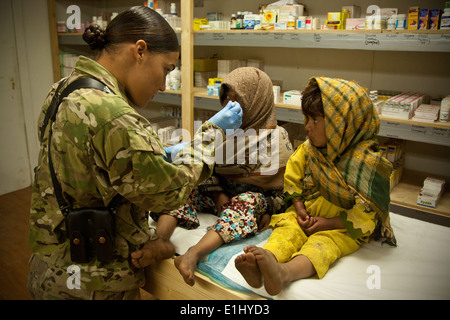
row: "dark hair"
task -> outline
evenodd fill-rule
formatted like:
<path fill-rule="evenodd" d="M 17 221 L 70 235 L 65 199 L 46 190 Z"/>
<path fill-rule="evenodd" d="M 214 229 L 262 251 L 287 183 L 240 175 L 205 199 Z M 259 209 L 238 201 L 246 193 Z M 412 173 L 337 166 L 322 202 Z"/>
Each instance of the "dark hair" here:
<path fill-rule="evenodd" d="M 324 116 L 324 111 L 320 88 L 316 82 L 312 82 L 306 87 L 302 93 L 302 113 L 308 117 Z"/>
<path fill-rule="evenodd" d="M 173 29 L 165 19 L 158 13 L 154 10 L 144 6 L 134 6 L 118 15 L 110 22 L 105 30 L 97 26 L 92 25 L 85 29 L 83 36 L 84 40 L 92 50 L 100 50 L 107 49 L 112 45 L 122 43 L 134 43 L 140 40 L 144 40 L 147 44 L 148 49 L 153 52 L 162 53 L 175 52 L 179 51 L 179 45 L 177 36 Z"/>

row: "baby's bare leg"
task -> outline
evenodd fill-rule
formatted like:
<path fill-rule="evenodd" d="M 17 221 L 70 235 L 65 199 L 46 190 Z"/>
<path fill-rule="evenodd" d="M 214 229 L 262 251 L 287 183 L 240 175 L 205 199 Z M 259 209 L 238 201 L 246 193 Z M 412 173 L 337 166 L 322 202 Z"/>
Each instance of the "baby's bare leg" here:
<path fill-rule="evenodd" d="M 188 251 L 183 255 L 176 257 L 174 262 L 176 267 L 179 271 L 183 278 L 185 282 L 191 286 L 195 284 L 194 272 L 195 272 L 197 264 L 200 260 L 202 258 L 213 251 L 221 246 L 224 242 L 221 237 L 217 232 L 213 230 L 209 230 L 197 244 L 188 249 Z"/>

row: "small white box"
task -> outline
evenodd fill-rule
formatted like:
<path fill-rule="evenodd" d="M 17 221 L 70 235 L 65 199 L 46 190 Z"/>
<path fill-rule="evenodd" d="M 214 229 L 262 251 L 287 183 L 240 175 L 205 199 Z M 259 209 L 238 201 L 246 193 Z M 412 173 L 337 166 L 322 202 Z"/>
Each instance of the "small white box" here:
<path fill-rule="evenodd" d="M 283 97 L 283 103 L 292 105 L 301 106 L 301 101 L 302 95 L 300 91 L 298 90 L 292 90 L 284 92 Z"/>

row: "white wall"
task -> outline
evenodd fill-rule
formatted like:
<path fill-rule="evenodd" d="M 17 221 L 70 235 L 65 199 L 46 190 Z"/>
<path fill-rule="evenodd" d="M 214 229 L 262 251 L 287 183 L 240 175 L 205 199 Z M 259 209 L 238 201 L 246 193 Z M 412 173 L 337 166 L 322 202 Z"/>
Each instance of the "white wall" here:
<path fill-rule="evenodd" d="M 47 0 L 13 0 L 14 6 L 13 6 L 16 34 L 16 41 L 18 56 L 18 61 L 23 107 L 25 116 L 25 121 L 31 168 L 36 167 L 39 149 L 39 145 L 37 135 L 37 120 L 44 100 L 53 82 L 52 62 L 50 42 L 49 24 L 47 4 Z"/>
<path fill-rule="evenodd" d="M 53 81 L 48 17 L 46 0 L 13 0 L 8 7 L 7 2 L 3 2 L 2 19 L 7 25 L 2 24 L 4 34 L 13 37 L 12 39 L 2 42 L 2 51 L 9 59 L 2 58 L 2 70 L 8 73 L 6 80 L 13 79 L 14 86 L 2 84 L 2 90 L 12 97 L 11 104 L 1 97 L 5 103 L 0 106 L 7 116 L 2 118 L 2 145 L 1 152 L 2 160 L 1 164 L 2 176 L 0 183 L 0 194 L 17 190 L 29 186 L 33 178 L 33 169 L 37 163 L 39 145 L 37 135 L 37 119 L 44 99 Z"/>

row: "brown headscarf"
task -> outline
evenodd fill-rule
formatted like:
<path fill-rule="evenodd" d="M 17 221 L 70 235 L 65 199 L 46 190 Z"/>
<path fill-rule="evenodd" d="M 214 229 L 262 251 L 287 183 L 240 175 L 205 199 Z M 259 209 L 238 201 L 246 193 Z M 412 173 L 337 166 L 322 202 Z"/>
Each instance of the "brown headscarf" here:
<path fill-rule="evenodd" d="M 250 128 L 257 130 L 268 128 L 274 128 L 277 124 L 274 105 L 274 101 L 273 88 L 271 80 L 267 74 L 259 69 L 252 67 L 244 67 L 235 69 L 224 78 L 220 91 L 219 96 L 221 104 L 226 100 L 225 91 L 226 86 L 235 92 L 239 97 L 242 103 L 243 115 L 241 129 L 246 130 Z"/>
<path fill-rule="evenodd" d="M 267 74 L 257 68 L 249 67 L 242 67 L 234 70 L 225 77 L 219 94 L 221 105 L 227 99 L 225 86 L 232 90 L 238 95 L 243 112 L 243 116 L 241 128 L 245 133 L 250 133 L 249 129 L 254 129 L 252 137 L 258 140 L 258 146 L 267 145 L 267 154 L 270 158 L 270 163 L 262 163 L 262 157 L 258 150 L 257 163 L 249 161 L 249 136 L 246 137 L 247 142 L 244 150 L 237 150 L 237 144 L 233 137 L 228 137 L 226 143 L 234 142 L 234 161 L 230 164 L 216 164 L 215 172 L 223 177 L 244 183 L 256 185 L 266 189 L 273 189 L 282 188 L 284 171 L 288 159 L 293 151 L 287 132 L 281 127 L 277 126 L 272 85 L 271 81 Z M 237 152 L 245 152 L 246 164 L 238 164 L 237 157 Z"/>

